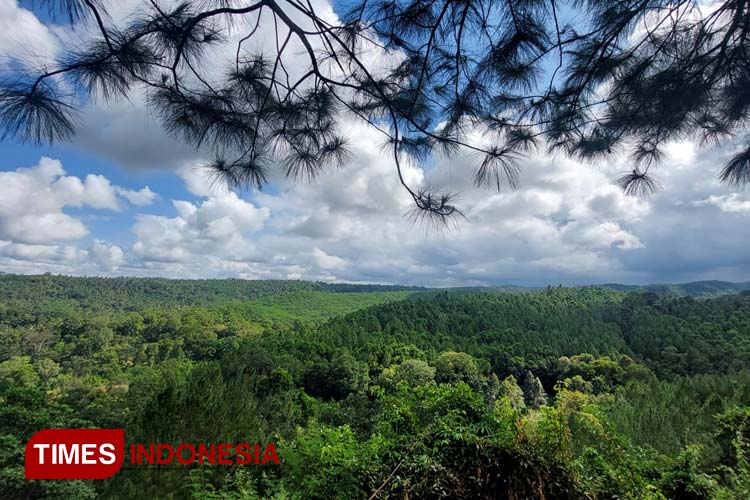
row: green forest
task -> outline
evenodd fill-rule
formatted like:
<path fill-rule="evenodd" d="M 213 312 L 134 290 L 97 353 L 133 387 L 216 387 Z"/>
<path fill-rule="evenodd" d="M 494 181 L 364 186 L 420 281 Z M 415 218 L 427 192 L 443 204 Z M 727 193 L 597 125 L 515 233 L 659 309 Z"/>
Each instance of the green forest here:
<path fill-rule="evenodd" d="M 0 280 L 0 499 L 383 499 L 750 499 L 750 293 L 743 287 L 636 288 L 613 286 L 528 290 L 486 289 L 442 290 L 371 285 L 335 285 L 296 281 L 184 280 L 1 275 Z M 33 433 L 44 428 L 125 428 L 127 443 L 274 443 L 281 463 L 277 465 L 222 465 L 130 466 L 104 481 L 26 481 L 23 466 L 24 445 Z"/>

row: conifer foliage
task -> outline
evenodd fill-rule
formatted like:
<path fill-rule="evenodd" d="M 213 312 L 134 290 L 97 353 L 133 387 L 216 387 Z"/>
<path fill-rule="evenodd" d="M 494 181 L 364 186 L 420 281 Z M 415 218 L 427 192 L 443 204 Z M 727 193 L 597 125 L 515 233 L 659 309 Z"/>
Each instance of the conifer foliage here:
<path fill-rule="evenodd" d="M 0 124 L 4 134 L 39 143 L 70 139 L 78 124 L 77 108 L 91 96 L 112 100 L 143 92 L 166 129 L 195 146 L 211 151 L 215 158 L 206 165 L 217 179 L 233 187 L 265 185 L 272 168 L 280 167 L 291 178 L 310 178 L 327 168 L 347 163 L 350 151 L 340 123 L 341 112 L 370 125 L 391 148 L 399 179 L 413 199 L 417 215 L 445 221 L 460 214 L 452 194 L 409 185 L 401 172 L 405 162 L 442 154 L 470 153 L 476 160 L 473 182 L 499 189 L 518 185 L 523 158 L 536 147 L 597 159 L 620 151 L 629 154 L 634 167 L 617 180 L 628 194 L 649 193 L 660 186 L 653 174 L 667 141 L 689 137 L 702 143 L 718 143 L 734 136 L 743 145 L 750 106 L 750 5 L 744 0 L 716 0 L 703 4 L 690 0 L 586 1 L 536 0 L 362 0 L 338 4 L 335 18 L 317 3 L 294 0 L 144 1 L 122 24 L 112 20 L 107 0 L 44 0 L 57 22 L 75 22 L 96 27 L 94 38 L 64 50 L 57 63 L 37 72 L 16 71 L 0 85 Z M 750 150 L 748 145 L 727 162 L 717 175 L 729 185 L 745 185 L 750 179 Z M 232 53 L 218 73 L 210 62 L 220 46 Z M 273 47 L 269 52 L 253 51 L 262 37 Z"/>

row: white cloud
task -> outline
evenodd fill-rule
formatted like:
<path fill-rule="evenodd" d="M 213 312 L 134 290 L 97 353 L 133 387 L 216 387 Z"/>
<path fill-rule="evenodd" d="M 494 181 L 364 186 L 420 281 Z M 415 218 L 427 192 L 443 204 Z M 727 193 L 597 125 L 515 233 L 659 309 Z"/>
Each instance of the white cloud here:
<path fill-rule="evenodd" d="M 330 255 L 316 246 L 312 251 L 312 256 L 316 265 L 322 269 L 327 270 L 344 270 L 347 266 L 347 261 L 334 255 Z"/>
<path fill-rule="evenodd" d="M 136 241 L 127 247 L 108 244 L 98 234 L 88 248 L 8 237 L 23 232 L 12 225 L 39 225 L 46 234 L 85 232 L 81 221 L 64 213 L 61 207 L 86 206 L 115 207 L 109 194 L 114 189 L 117 202 L 124 203 L 123 189 L 93 175 L 82 179 L 65 175 L 59 162 L 43 159 L 36 168 L 0 173 L 0 185 L 0 215 L 6 214 L 0 250 L 0 268 L 16 272 L 39 271 L 205 277 L 277 278 L 446 285 L 517 283 L 523 284 L 670 281 L 706 278 L 747 279 L 750 262 L 745 249 L 749 232 L 742 223 L 748 199 L 710 180 L 699 182 L 707 164 L 715 164 L 725 150 L 699 152 L 681 167 L 680 175 L 665 175 L 666 190 L 646 199 L 627 197 L 612 182 L 611 172 L 622 168 L 619 164 L 592 166 L 564 158 L 536 155 L 525 165 L 518 190 L 499 192 L 473 189 L 464 179 L 474 166 L 470 158 L 457 157 L 426 172 L 408 165 L 405 173 L 416 184 L 422 182 L 448 189 L 462 187 L 461 202 L 469 220 L 454 231 L 428 235 L 420 226 L 412 226 L 404 215 L 412 205 L 407 193 L 400 188 L 390 155 L 382 151 L 363 124 L 346 123 L 352 139 L 353 161 L 339 172 L 327 172 L 315 183 L 279 182 L 271 193 L 252 193 L 246 198 L 216 187 L 207 189 L 198 170 L 184 170 L 181 174 L 187 188 L 200 195 L 198 201 L 173 200 L 173 213 L 137 214 L 131 229 Z M 40 200 L 29 219 L 12 209 L 25 199 Z M 45 213 L 64 218 L 45 224 Z"/>
<path fill-rule="evenodd" d="M 722 212 L 745 213 L 750 212 L 750 199 L 737 193 L 728 193 L 730 194 L 718 195 L 713 195 L 705 199 L 693 202 L 693 206 L 705 206 L 710 205 L 718 207 Z"/>
<path fill-rule="evenodd" d="M 8 63 L 12 60 L 17 60 L 22 62 L 33 61 L 37 64 L 43 61 L 48 61 L 57 52 L 58 44 L 51 30 L 39 21 L 32 12 L 19 6 L 17 0 L 0 0 L 0 66 Z"/>
<path fill-rule="evenodd" d="M 566 225 L 566 238 L 571 245 L 575 245 L 588 250 L 606 249 L 612 247 L 628 250 L 644 248 L 643 244 L 636 236 L 621 228 L 619 224 L 615 222 L 609 221 L 596 224 L 583 224 L 580 228 L 578 223 L 573 223 Z"/>
<path fill-rule="evenodd" d="M 63 213 L 37 213 L 23 215 L 17 214 L 0 222 L 0 231 L 4 237 L 20 242 L 33 244 L 69 240 L 77 240 L 88 234 L 88 230 L 81 221 Z"/>
<path fill-rule="evenodd" d="M 688 164 L 692 162 L 696 155 L 695 145 L 690 141 L 681 141 L 679 142 L 671 142 L 666 145 L 665 150 L 668 157 L 678 164 Z"/>
<path fill-rule="evenodd" d="M 14 243 L 9 241 L 0 241 L 0 268 L 7 272 L 13 272 L 22 274 L 50 272 L 57 273 L 96 274 L 109 274 L 117 270 L 125 261 L 125 255 L 121 248 L 115 245 L 111 245 L 101 240 L 95 240 L 87 250 L 71 245 Z"/>
<path fill-rule="evenodd" d="M 94 103 L 87 111 L 76 145 L 129 167 L 174 168 L 189 192 L 200 201 L 173 201 L 174 213 L 139 214 L 132 223 L 134 244 L 118 246 L 104 242 L 96 233 L 87 249 L 59 243 L 80 239 L 90 231 L 78 215 L 66 213 L 67 208 L 82 207 L 116 211 L 126 202 L 138 206 L 149 206 L 158 196 L 147 187 L 135 190 L 114 186 L 101 175 L 67 176 L 58 161 L 43 159 L 37 167 L 0 174 L 0 265 L 4 270 L 51 270 L 80 273 L 96 268 L 99 272 L 194 277 L 294 278 L 445 285 L 519 282 L 528 284 L 682 280 L 703 277 L 750 279 L 750 258 L 745 248 L 750 232 L 743 218 L 750 210 L 750 199 L 718 184 L 712 175 L 729 150 L 700 151 L 690 141 L 669 144 L 660 175 L 666 189 L 647 200 L 625 196 L 611 179 L 631 167 L 620 157 L 590 165 L 559 155 L 536 154 L 524 162 L 519 190 L 498 192 L 474 189 L 470 178 L 479 160 L 469 154 L 441 160 L 432 168 L 405 165 L 404 174 L 411 186 L 430 185 L 462 194 L 459 201 L 468 219 L 455 231 L 434 235 L 404 218 L 413 201 L 399 185 L 391 155 L 380 150 L 381 135 L 359 122 L 344 120 L 341 125 L 352 145 L 354 159 L 340 171 L 324 174 L 317 182 L 294 184 L 277 178 L 271 192 L 239 196 L 214 183 L 197 165 L 204 153 L 169 138 L 146 108 L 144 95 L 136 93 L 131 102 Z M 34 37 L 28 44 L 40 53 L 53 53 L 56 47 L 50 31 L 9 0 L 0 0 L 0 9 Z M 272 24 L 265 25 L 256 40 L 256 49 L 273 49 Z M 111 6 L 114 20 L 124 20 L 138 3 L 130 1 Z M 231 45 L 210 54 L 216 68 L 235 54 Z M 0 32 L 0 52 L 6 49 L 11 38 Z M 316 2 L 333 19 L 328 1 Z M 371 53 L 373 67 L 388 63 Z M 288 64 L 289 69 L 302 71 L 304 64 Z"/>
<path fill-rule="evenodd" d="M 225 186 L 211 178 L 207 173 L 206 170 L 201 168 L 200 164 L 192 163 L 190 164 L 181 166 L 176 172 L 182 179 L 185 184 L 188 191 L 193 194 L 200 197 L 217 196 L 225 196 L 230 192 Z"/>
<path fill-rule="evenodd" d="M 55 245 L 40 245 L 17 243 L 6 241 L 0 243 L 0 247 L 3 256 L 23 261 L 45 262 L 65 260 L 71 256 L 75 256 L 76 252 L 69 250 L 75 247 L 62 247 Z"/>
<path fill-rule="evenodd" d="M 96 239 L 88 249 L 88 255 L 90 258 L 99 268 L 107 270 L 116 270 L 120 265 L 124 263 L 125 259 L 123 250 L 118 246 L 114 245 L 110 245 L 103 241 Z"/>
<path fill-rule="evenodd" d="M 230 192 L 222 197 L 210 197 L 198 205 L 187 201 L 173 201 L 173 205 L 178 214 L 175 218 L 158 215 L 139 215 L 133 227 L 137 240 L 132 249 L 134 254 L 147 266 L 158 266 L 164 263 L 185 263 L 205 266 L 205 257 L 227 261 L 240 261 L 253 257 L 253 245 L 247 240 L 247 236 L 263 228 L 265 221 L 270 217 L 270 209 L 260 208 Z M 206 272 L 211 272 L 210 267 L 204 267 Z"/>
<path fill-rule="evenodd" d="M 87 260 L 88 255 L 87 251 L 79 249 L 73 245 L 47 245 L 18 243 L 0 240 L 0 267 L 6 272 L 11 272 L 23 274 L 32 273 L 54 272 L 63 273 L 75 269 L 77 273 L 98 272 L 97 267 Z"/>
<path fill-rule="evenodd" d="M 135 190 L 118 188 L 116 193 L 124 198 L 133 205 L 141 207 L 150 205 L 159 198 L 158 194 L 154 192 L 147 186 L 146 186 L 140 190 Z"/>
<path fill-rule="evenodd" d="M 108 179 L 101 175 L 96 175 L 88 174 L 84 182 L 83 191 L 84 196 L 81 200 L 81 203 L 97 209 L 107 209 L 116 211 L 120 210 L 120 204 L 117 198 L 117 192 Z"/>
<path fill-rule="evenodd" d="M 140 215 L 132 228 L 138 239 L 133 248 L 134 253 L 141 258 L 148 261 L 177 262 L 188 259 L 189 255 L 181 246 L 183 239 L 182 231 L 188 225 L 182 218 L 170 218 L 162 216 L 146 215 Z"/>
<path fill-rule="evenodd" d="M 199 170 L 185 169 L 179 172 L 190 192 L 207 198 L 201 205 L 185 202 L 173 202 L 179 217 L 141 216 L 134 229 L 139 240 L 133 248 L 148 269 L 175 273 L 159 262 L 179 263 L 180 272 L 192 275 L 273 277 L 443 284 L 488 283 L 535 279 L 554 270 L 568 279 L 579 271 L 589 273 L 592 278 L 626 272 L 611 253 L 642 250 L 645 246 L 632 227 L 652 212 L 650 202 L 625 196 L 602 170 L 568 159 L 538 155 L 527 164 L 519 190 L 500 193 L 474 189 L 465 182 L 475 164 L 471 157 L 453 158 L 427 173 L 413 165 L 406 165 L 405 174 L 411 184 L 429 183 L 450 189 L 463 188 L 462 205 L 469 219 L 458 231 L 440 235 L 426 235 L 423 228 L 412 226 L 404 215 L 413 205 L 407 193 L 400 187 L 391 156 L 380 149 L 374 132 L 360 123 L 348 122 L 341 126 L 348 132 L 355 159 L 339 172 L 326 173 L 314 184 L 279 182 L 277 194 L 254 193 L 251 211 L 246 202 L 213 186 Z M 242 219 L 248 213 L 248 229 L 256 231 L 252 238 L 243 237 Z M 270 210 L 260 229 L 256 212 L 264 207 Z"/>
<path fill-rule="evenodd" d="M 5 269 L 16 270 L 26 265 L 37 271 L 44 269 L 54 269 L 59 271 L 91 269 L 114 270 L 126 260 L 122 249 L 96 239 L 86 251 L 73 245 L 59 245 L 60 242 L 73 242 L 87 236 L 90 231 L 84 223 L 81 215 L 71 215 L 65 211 L 70 208 L 92 210 L 106 210 L 111 212 L 121 210 L 123 199 L 142 204 L 157 196 L 147 188 L 137 191 L 115 186 L 103 175 L 89 174 L 83 179 L 67 175 L 60 161 L 43 157 L 36 166 L 0 172 L 0 263 Z"/>
<path fill-rule="evenodd" d="M 89 232 L 81 220 L 62 211 L 67 207 L 88 207 L 94 209 L 117 211 L 121 209 L 121 203 L 117 196 L 123 189 L 112 185 L 105 176 L 90 174 L 82 181 L 79 177 L 65 175 L 61 162 L 43 156 L 37 165 L 33 167 L 0 172 L 0 237 L 18 242 L 38 244 L 69 240 L 77 240 Z M 148 193 L 140 192 L 142 196 Z"/>

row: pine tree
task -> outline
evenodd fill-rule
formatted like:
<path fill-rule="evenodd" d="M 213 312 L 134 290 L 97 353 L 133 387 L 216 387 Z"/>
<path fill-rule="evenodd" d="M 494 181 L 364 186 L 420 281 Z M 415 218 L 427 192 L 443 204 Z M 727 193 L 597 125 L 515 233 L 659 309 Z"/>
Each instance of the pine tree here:
<path fill-rule="evenodd" d="M 526 404 L 529 408 L 536 409 L 547 404 L 547 396 L 540 379 L 529 370 L 526 373 L 523 384 L 523 390 Z"/>
<path fill-rule="evenodd" d="M 524 392 L 518 384 L 516 379 L 512 374 L 503 380 L 500 386 L 499 397 L 507 399 L 511 407 L 515 410 L 520 411 L 525 409 L 526 407 L 524 396 Z"/>

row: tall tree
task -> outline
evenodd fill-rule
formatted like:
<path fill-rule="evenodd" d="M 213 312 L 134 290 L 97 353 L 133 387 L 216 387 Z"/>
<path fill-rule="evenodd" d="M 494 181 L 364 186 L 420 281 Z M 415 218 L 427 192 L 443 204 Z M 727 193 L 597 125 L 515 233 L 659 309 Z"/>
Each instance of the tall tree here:
<path fill-rule="evenodd" d="M 530 371 L 527 371 L 523 383 L 523 390 L 525 397 L 525 402 L 528 407 L 536 409 L 543 405 L 547 404 L 547 396 L 545 391 L 539 378 Z"/>
<path fill-rule="evenodd" d="M 416 215 L 446 220 L 458 214 L 453 194 L 410 185 L 401 173 L 405 161 L 468 150 L 478 156 L 474 184 L 516 187 L 522 160 L 531 148 L 542 147 L 592 159 L 628 149 L 635 166 L 618 180 L 626 193 L 648 193 L 659 186 L 651 171 L 661 157 L 665 141 L 688 137 L 714 143 L 745 132 L 750 106 L 750 3 L 745 0 L 717 0 L 701 4 L 691 0 L 506 0 L 365 0 L 337 3 L 339 17 L 331 15 L 325 4 L 302 0 L 143 1 L 124 24 L 112 21 L 107 0 L 40 0 L 53 14 L 96 27 L 92 40 L 68 49 L 57 63 L 34 75 L 20 70 L 0 87 L 0 122 L 5 134 L 36 142 L 63 140 L 75 135 L 79 103 L 96 92 L 106 99 L 146 90 L 152 110 L 161 117 L 167 130 L 195 145 L 210 147 L 216 156 L 206 167 L 231 186 L 263 186 L 273 165 L 280 165 L 289 177 L 313 177 L 325 168 L 345 162 L 349 152 L 337 120 L 345 111 L 377 129 L 391 147 L 399 179 L 414 201 Z M 750 183 L 750 149 L 749 145 L 725 164 L 719 178 L 733 186 Z M 221 74 L 210 70 L 211 46 L 232 43 L 234 57 Z M 245 49 L 270 30 L 273 48 L 270 54 Z M 291 56 L 302 53 L 303 63 L 290 65 Z"/>

